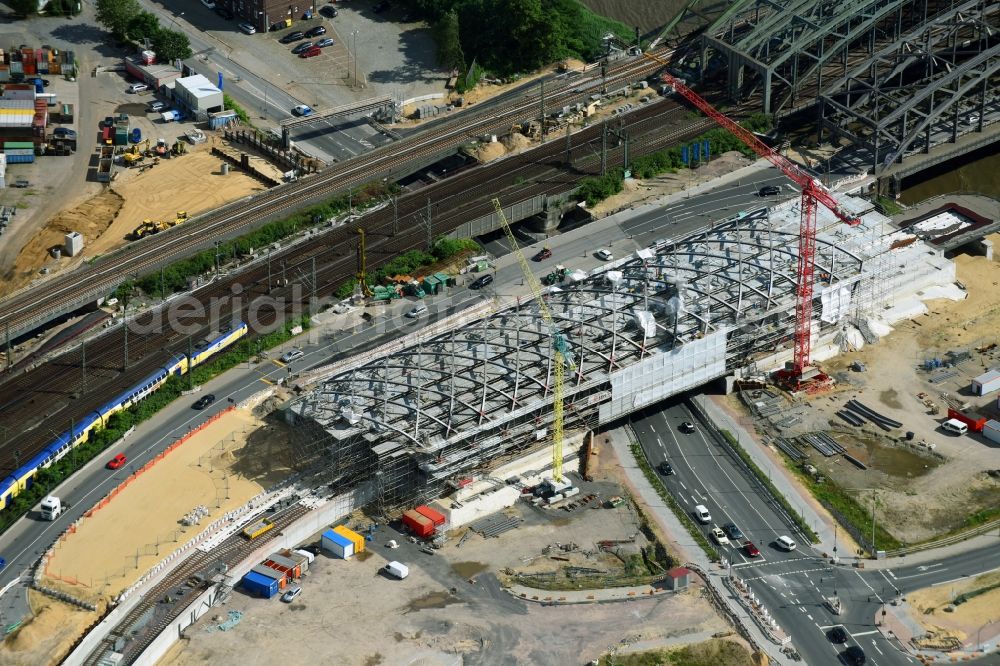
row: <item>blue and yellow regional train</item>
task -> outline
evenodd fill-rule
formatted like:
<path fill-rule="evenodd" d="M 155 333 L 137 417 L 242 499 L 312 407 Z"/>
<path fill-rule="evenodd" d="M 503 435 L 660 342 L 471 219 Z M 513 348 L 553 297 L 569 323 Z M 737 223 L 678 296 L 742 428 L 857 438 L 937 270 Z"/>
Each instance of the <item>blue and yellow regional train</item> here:
<path fill-rule="evenodd" d="M 175 355 L 171 362 L 85 417 L 80 423 L 74 425 L 72 432 L 66 431 L 0 482 L 0 510 L 7 507 L 12 498 L 30 486 L 37 472 L 59 460 L 73 448 L 87 442 L 90 432 L 103 427 L 110 416 L 135 404 L 163 385 L 171 375 L 181 375 L 203 362 L 217 352 L 228 347 L 248 333 L 247 323 L 240 322 L 228 331 L 214 336 L 195 348 L 190 359 L 185 355 Z"/>

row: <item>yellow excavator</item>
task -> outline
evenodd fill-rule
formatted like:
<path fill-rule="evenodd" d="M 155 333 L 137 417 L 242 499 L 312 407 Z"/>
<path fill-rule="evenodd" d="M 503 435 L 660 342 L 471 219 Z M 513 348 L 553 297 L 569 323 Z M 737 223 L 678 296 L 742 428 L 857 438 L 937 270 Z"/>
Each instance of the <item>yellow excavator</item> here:
<path fill-rule="evenodd" d="M 134 229 L 130 235 L 131 240 L 137 240 L 149 235 L 153 235 L 182 223 L 189 218 L 186 211 L 178 211 L 174 220 L 156 221 L 149 219 L 145 219 L 139 226 Z"/>
<path fill-rule="evenodd" d="M 141 151 L 138 144 L 133 144 L 122 156 L 126 166 L 134 166 L 139 164 L 144 160 L 150 144 L 149 138 L 144 141 L 144 147 Z"/>

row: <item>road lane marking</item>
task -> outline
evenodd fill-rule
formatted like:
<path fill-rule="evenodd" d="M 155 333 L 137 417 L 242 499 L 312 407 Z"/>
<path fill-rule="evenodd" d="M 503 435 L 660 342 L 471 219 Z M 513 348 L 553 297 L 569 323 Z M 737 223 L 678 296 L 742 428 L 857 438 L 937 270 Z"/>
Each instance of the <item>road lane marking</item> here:
<path fill-rule="evenodd" d="M 680 484 L 683 488 L 685 492 L 688 492 L 688 488 L 687 487 L 683 482 L 679 482 Z"/>
<path fill-rule="evenodd" d="M 884 655 L 884 654 L 880 648 L 878 647 L 877 643 L 873 638 L 871 642 L 874 648 L 880 655 Z"/>

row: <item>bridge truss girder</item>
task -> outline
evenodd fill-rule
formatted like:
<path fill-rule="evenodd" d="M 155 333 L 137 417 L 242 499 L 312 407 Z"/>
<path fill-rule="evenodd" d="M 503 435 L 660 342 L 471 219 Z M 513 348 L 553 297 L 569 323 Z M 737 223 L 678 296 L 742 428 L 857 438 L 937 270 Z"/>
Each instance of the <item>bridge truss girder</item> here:
<path fill-rule="evenodd" d="M 727 92 L 737 102 L 759 96 L 764 113 L 788 113 L 818 97 L 827 79 L 845 76 L 858 52 L 872 54 L 883 44 L 892 42 L 937 12 L 937 0 L 745 0 L 735 4 L 707 28 L 701 39 L 701 74 L 711 76 L 719 65 L 725 68 Z"/>
<path fill-rule="evenodd" d="M 941 13 L 872 54 L 823 90 L 819 96 L 819 132 L 850 140 L 853 144 L 868 148 L 872 157 L 872 167 L 877 175 L 896 162 L 901 162 L 906 151 L 918 141 L 923 152 L 930 150 L 932 126 L 943 120 L 949 125 L 949 142 L 954 143 L 962 132 L 962 115 L 978 111 L 978 121 L 968 127 L 968 131 L 981 131 L 986 114 L 985 108 L 1000 87 L 1000 5 L 982 0 L 968 0 Z"/>

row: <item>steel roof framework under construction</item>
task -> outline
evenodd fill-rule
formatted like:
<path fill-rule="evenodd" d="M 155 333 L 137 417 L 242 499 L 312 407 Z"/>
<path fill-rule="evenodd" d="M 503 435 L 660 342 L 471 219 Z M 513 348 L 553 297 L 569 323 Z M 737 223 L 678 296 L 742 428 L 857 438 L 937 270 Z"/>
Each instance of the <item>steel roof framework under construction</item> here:
<path fill-rule="evenodd" d="M 751 366 L 759 360 L 792 354 L 798 237 L 798 200 L 793 200 L 774 209 L 762 209 L 683 238 L 664 241 L 562 286 L 549 288 L 544 297 L 571 351 L 573 365 L 566 370 L 566 433 L 587 431 L 670 396 Z M 440 495 L 446 484 L 526 450 L 545 445 L 551 417 L 552 373 L 551 337 L 533 300 L 521 300 L 454 329 L 414 335 L 398 350 L 317 377 L 317 387 L 294 402 L 286 412 L 312 456 L 343 482 L 377 477 L 384 507 Z M 901 265 L 896 279 L 870 279 L 885 271 L 884 217 L 868 210 L 857 229 L 842 225 L 831 215 L 821 215 L 817 249 L 814 336 L 835 333 L 846 318 L 864 316 L 893 284 L 920 283 Z M 866 203 L 849 198 L 847 205 L 864 214 Z"/>

